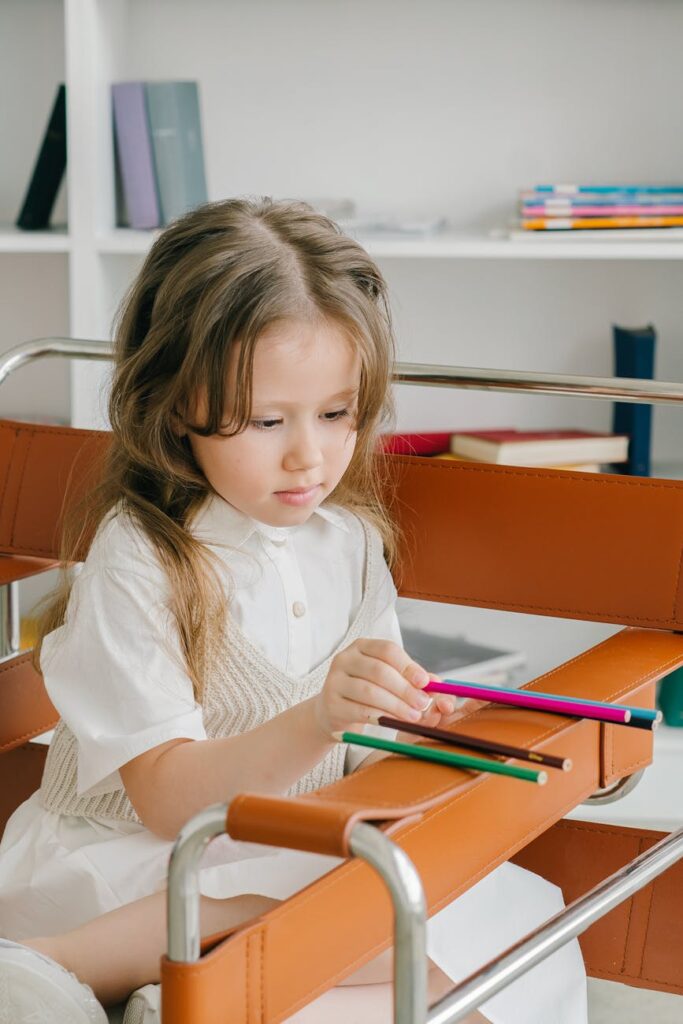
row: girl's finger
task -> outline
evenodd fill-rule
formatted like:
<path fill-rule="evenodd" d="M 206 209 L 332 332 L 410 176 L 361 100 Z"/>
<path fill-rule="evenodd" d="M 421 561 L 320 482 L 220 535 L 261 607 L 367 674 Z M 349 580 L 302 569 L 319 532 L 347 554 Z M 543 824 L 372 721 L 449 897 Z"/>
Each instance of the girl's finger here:
<path fill-rule="evenodd" d="M 422 693 L 420 689 L 412 685 L 394 668 L 380 659 L 365 655 L 358 650 L 349 653 L 344 668 L 348 677 L 364 680 L 371 684 L 388 691 L 405 704 L 421 712 L 430 706 L 432 699 L 429 695 Z M 368 696 L 361 693 L 359 698 L 354 697 L 363 703 L 372 705 L 373 701 Z"/>
<path fill-rule="evenodd" d="M 357 649 L 363 654 L 386 663 L 413 685 L 422 688 L 428 683 L 430 677 L 428 672 L 414 661 L 403 648 L 391 641 L 368 639 L 357 640 Z"/>
<path fill-rule="evenodd" d="M 357 706 L 368 707 L 373 709 L 378 717 L 383 714 L 388 716 L 416 722 L 421 720 L 424 709 L 413 706 L 390 690 L 374 683 L 365 678 L 359 678 L 350 676 L 344 694 L 345 699 Z M 419 694 L 417 696 L 427 697 Z"/>

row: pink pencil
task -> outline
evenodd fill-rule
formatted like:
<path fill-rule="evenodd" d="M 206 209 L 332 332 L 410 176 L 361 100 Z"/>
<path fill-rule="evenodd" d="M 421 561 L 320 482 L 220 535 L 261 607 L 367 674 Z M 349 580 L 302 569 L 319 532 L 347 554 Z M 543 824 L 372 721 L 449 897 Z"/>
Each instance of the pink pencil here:
<path fill-rule="evenodd" d="M 577 700 L 556 700 L 547 696 L 538 696 L 532 692 L 521 690 L 503 691 L 482 686 L 470 684 L 463 686 L 453 682 L 443 682 L 433 679 L 424 687 L 424 692 L 437 692 L 483 700 L 497 703 L 562 714 L 567 716 L 593 719 L 611 723 L 626 724 L 630 722 L 631 711 L 609 706 L 600 707 Z"/>

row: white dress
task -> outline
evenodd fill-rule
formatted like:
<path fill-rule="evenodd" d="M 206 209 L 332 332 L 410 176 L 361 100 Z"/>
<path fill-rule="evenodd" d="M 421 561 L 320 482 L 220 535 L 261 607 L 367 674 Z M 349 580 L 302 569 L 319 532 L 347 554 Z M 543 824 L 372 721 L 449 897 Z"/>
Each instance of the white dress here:
<path fill-rule="evenodd" d="M 42 663 L 48 693 L 78 742 L 78 794 L 96 796 L 120 782 L 119 768 L 140 753 L 173 738 L 206 739 L 200 706 L 195 703 L 171 616 L 166 609 L 166 581 L 150 546 L 124 515 L 116 515 L 102 525 L 74 585 L 66 623 L 44 640 Z M 234 587 L 230 614 L 249 639 L 282 671 L 297 677 L 328 658 L 344 635 L 363 595 L 364 535 L 356 518 L 341 509 L 322 506 L 301 527 L 277 528 L 254 522 L 215 496 L 201 509 L 192 531 L 218 555 Z M 0 844 L 0 934 L 19 941 L 32 936 L 56 934 L 165 887 L 171 844 L 137 823 L 60 815 L 43 809 L 38 792 L 14 812 Z M 428 956 L 455 981 L 461 980 L 563 906 L 561 890 L 535 875 L 506 862 L 428 921 Z M 340 863 L 337 858 L 241 843 L 224 836 L 209 844 L 202 863 L 201 892 L 216 899 L 249 892 L 284 900 Z M 586 1024 L 585 972 L 578 944 L 574 941 L 480 1008 L 494 1024 Z M 384 566 L 375 604 L 377 612 L 370 635 L 402 642 L 395 607 L 396 591 L 388 570 Z M 353 771 L 370 751 L 349 747 L 346 770 Z M 336 587 L 328 587 L 332 570 Z"/>

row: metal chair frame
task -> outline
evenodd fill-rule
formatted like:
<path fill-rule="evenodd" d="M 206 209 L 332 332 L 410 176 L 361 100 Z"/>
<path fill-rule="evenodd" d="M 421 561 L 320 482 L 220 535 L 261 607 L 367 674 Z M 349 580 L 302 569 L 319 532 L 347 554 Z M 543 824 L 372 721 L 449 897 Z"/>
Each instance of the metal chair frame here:
<path fill-rule="evenodd" d="M 572 939 L 683 858 L 683 827 L 677 830 L 592 889 L 459 984 L 430 1010 L 427 1005 L 426 900 L 419 875 L 406 853 L 374 826 L 359 822 L 350 835 L 350 850 L 373 867 L 388 889 L 394 910 L 394 1024 L 454 1024 Z M 555 375 L 488 369 L 397 363 L 394 374 L 395 383 L 617 400 L 636 403 L 677 404 L 683 403 L 683 384 L 634 379 Z M 195 962 L 200 957 L 199 903 L 199 863 L 208 842 L 224 832 L 228 806 L 220 803 L 201 812 L 183 826 L 170 858 L 168 886 L 168 959 L 180 962 Z M 113 346 L 108 342 L 46 337 L 11 349 L 0 361 L 0 383 L 27 362 L 53 355 L 92 360 L 111 360 Z M 0 596 L 0 657 L 10 655 L 18 649 L 16 588 Z M 594 802 L 602 804 L 622 797 L 636 785 L 641 772 L 595 794 Z"/>

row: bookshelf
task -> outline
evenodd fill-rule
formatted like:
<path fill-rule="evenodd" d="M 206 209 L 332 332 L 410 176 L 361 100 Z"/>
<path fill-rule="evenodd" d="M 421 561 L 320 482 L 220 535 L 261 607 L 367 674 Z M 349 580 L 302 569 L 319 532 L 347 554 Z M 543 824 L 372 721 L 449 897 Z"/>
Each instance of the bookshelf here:
<path fill-rule="evenodd" d="M 352 197 L 361 212 L 383 212 L 414 217 L 444 214 L 452 227 L 432 238 L 361 238 L 381 264 L 391 286 L 401 359 L 601 375 L 611 369 L 610 324 L 654 322 L 659 332 L 658 374 L 683 380 L 678 297 L 683 240 L 509 239 L 490 236 L 511 214 L 518 186 L 538 180 L 679 180 L 683 171 L 683 140 L 666 117 L 650 115 L 675 106 L 683 75 L 676 45 L 683 27 L 683 6 L 666 1 L 600 0 L 592 5 L 560 0 L 549 9 L 541 0 L 476 1 L 334 0 L 314 5 L 308 0 L 196 0 L 2 0 L 1 81 L 22 99 L 0 112 L 4 137 L 13 139 L 0 183 L 0 263 L 33 284 L 37 301 L 30 317 L 13 292 L 0 286 L 5 311 L 0 347 L 59 328 L 79 337 L 107 338 L 115 308 L 151 242 L 150 234 L 115 228 L 109 83 L 122 78 L 194 78 L 199 81 L 210 197 L 238 194 Z M 454 424 L 453 395 L 404 388 L 398 393 L 401 429 L 578 423 L 601 430 L 609 425 L 609 406 L 592 403 L 460 394 Z M 70 228 L 27 235 L 12 228 L 58 81 L 68 83 L 69 177 L 53 219 Z M 55 396 L 54 368 L 41 367 L 42 382 L 23 395 L 29 413 L 47 396 L 79 424 L 100 422 L 102 369 L 74 365 Z M 655 418 L 655 455 L 668 462 L 677 458 L 677 411 L 663 410 Z M 641 64 L 644 49 L 659 56 L 635 77 L 624 69 Z"/>
<path fill-rule="evenodd" d="M 4 0 L 0 6 L 0 82 L 14 101 L 2 105 L 3 168 L 0 177 L 0 349 L 46 334 L 106 339 L 116 307 L 147 251 L 152 235 L 116 228 L 109 88 L 112 79 L 192 78 L 199 81 L 209 194 L 354 198 L 361 213 L 448 217 L 449 232 L 432 238 L 363 238 L 389 280 L 401 360 L 592 375 L 611 372 L 611 324 L 654 323 L 658 331 L 657 373 L 661 379 L 683 380 L 683 321 L 681 307 L 683 240 L 509 239 L 491 236 L 512 214 L 517 188 L 541 180 L 682 180 L 683 134 L 674 130 L 683 75 L 680 59 L 683 5 L 668 0 L 514 0 L 423 0 L 325 0 L 194 0 Z M 609 403 L 409 388 L 398 390 L 399 430 L 498 426 L 609 428 Z M 24 372 L 0 395 L 4 414 L 48 412 L 87 426 L 102 423 L 103 369 L 48 360 Z M 60 80 L 68 84 L 68 180 L 55 210 L 56 230 L 26 234 L 13 227 L 55 91 Z M 681 413 L 662 407 L 654 415 L 654 454 L 659 463 L 680 464 Z"/>

